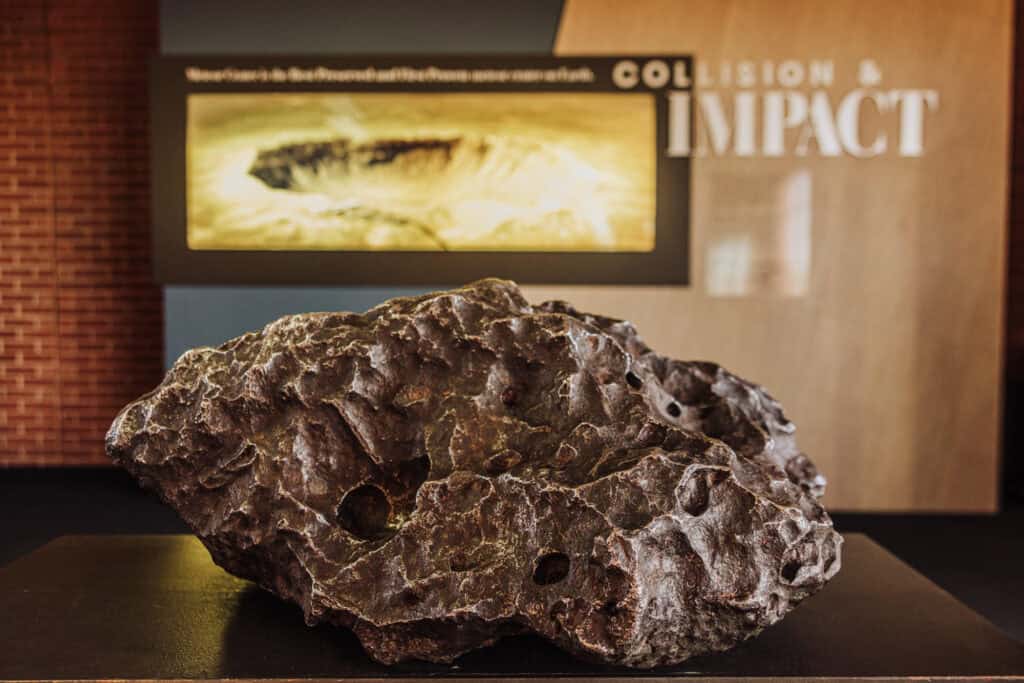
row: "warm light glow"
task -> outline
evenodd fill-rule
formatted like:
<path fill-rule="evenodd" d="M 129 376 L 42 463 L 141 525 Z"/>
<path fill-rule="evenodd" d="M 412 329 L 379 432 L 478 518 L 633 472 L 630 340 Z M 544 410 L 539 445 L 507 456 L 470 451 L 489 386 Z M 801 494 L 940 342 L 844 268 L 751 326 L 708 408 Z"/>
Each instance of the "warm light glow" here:
<path fill-rule="evenodd" d="M 813 220 L 813 189 L 811 175 L 805 168 L 787 173 L 780 178 L 776 173 L 722 173 L 713 187 L 715 202 L 711 207 L 705 228 L 708 235 L 706 243 L 705 282 L 707 293 L 712 296 L 729 297 L 752 296 L 756 294 L 804 296 L 809 288 L 811 261 L 811 239 Z"/>
<path fill-rule="evenodd" d="M 648 94 L 470 93 L 444 94 L 405 94 L 264 93 L 258 94 L 202 94 L 189 96 L 188 149 L 188 244 L 191 249 L 301 250 L 638 251 L 652 251 L 655 239 L 655 119 L 653 98 Z"/>

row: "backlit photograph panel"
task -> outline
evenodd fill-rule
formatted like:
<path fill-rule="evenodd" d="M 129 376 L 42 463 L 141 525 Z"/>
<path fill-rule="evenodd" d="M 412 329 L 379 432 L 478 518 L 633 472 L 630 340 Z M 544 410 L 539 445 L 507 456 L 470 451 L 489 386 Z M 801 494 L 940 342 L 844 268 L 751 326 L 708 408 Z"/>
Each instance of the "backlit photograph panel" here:
<path fill-rule="evenodd" d="M 151 64 L 152 202 L 155 277 L 160 283 L 406 285 L 460 283 L 495 276 L 523 283 L 689 284 L 690 280 L 690 158 L 693 66 L 689 55 L 607 56 L 313 56 L 265 57 L 162 56 Z"/>
<path fill-rule="evenodd" d="M 655 111 L 653 94 L 560 93 L 311 93 L 192 94 L 188 98 L 187 163 L 187 246 L 195 250 L 522 251 L 649 252 L 655 247 Z"/>

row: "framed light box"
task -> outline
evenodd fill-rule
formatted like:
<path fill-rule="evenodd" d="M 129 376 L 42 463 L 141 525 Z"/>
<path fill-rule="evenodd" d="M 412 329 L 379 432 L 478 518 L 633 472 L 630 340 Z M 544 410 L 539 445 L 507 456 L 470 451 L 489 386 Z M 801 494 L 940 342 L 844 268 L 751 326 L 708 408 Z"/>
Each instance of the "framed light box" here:
<path fill-rule="evenodd" d="M 528 283 L 689 284 L 690 95 L 692 62 L 685 55 L 582 57 L 382 57 L 353 59 L 329 57 L 161 57 L 152 64 L 152 181 L 155 276 L 162 283 L 341 284 L 445 284 L 494 275 Z"/>

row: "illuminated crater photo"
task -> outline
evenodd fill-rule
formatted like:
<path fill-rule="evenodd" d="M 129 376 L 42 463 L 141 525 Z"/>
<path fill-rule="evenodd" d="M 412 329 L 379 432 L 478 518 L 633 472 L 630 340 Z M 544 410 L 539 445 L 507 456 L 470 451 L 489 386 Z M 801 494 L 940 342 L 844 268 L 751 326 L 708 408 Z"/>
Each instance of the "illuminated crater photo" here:
<path fill-rule="evenodd" d="M 644 252 L 655 248 L 655 117 L 653 100 L 646 94 L 602 94 L 512 93 L 406 94 L 262 93 L 190 96 L 188 139 L 188 244 L 191 249 L 298 250 L 533 251 Z"/>

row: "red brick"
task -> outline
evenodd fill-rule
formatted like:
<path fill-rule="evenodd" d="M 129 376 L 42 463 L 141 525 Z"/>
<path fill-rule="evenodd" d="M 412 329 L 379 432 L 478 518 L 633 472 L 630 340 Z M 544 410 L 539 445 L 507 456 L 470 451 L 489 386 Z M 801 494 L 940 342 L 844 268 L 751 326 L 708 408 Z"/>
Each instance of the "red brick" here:
<path fill-rule="evenodd" d="M 155 385 L 160 375 L 162 320 L 160 292 L 151 279 L 149 262 L 146 66 L 157 45 L 156 0 L 32 1 L 0 0 L 0 237 L 4 247 L 0 259 L 0 465 L 106 464 L 101 441 L 110 421 L 124 402 Z"/>

